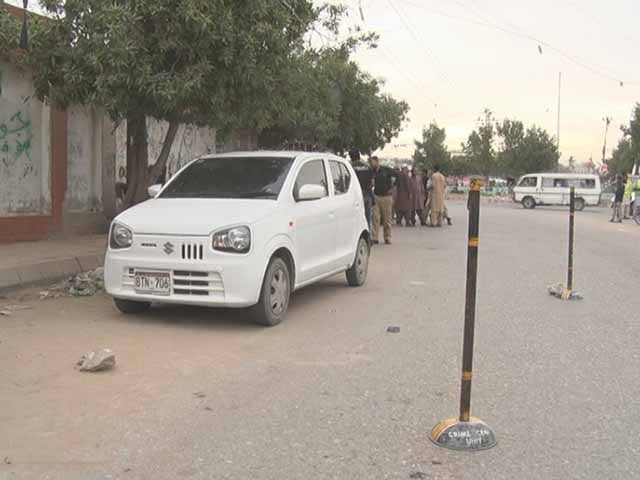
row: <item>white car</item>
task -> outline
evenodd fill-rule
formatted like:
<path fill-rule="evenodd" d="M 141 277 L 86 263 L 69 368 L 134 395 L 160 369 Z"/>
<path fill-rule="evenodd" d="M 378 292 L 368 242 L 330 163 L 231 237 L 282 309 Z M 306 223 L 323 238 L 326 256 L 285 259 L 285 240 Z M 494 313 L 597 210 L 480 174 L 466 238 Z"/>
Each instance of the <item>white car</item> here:
<path fill-rule="evenodd" d="M 119 214 L 111 224 L 105 264 L 105 287 L 122 313 L 140 313 L 147 310 L 152 302 L 238 308 L 252 307 L 256 322 L 271 327 L 281 322 L 287 311 L 291 292 L 330 276 L 345 272 L 349 286 L 362 286 L 367 278 L 370 249 L 370 235 L 364 211 L 363 194 L 351 165 L 342 158 L 329 154 L 289 152 L 247 152 L 208 156 L 194 160 L 177 173 L 165 186 L 156 185 L 149 188 L 151 199 Z"/>

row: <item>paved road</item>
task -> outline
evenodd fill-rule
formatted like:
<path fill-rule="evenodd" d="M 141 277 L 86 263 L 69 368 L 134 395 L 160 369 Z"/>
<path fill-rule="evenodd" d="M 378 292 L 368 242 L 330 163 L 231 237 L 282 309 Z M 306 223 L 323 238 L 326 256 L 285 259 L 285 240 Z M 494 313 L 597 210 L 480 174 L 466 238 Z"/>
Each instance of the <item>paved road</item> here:
<path fill-rule="evenodd" d="M 212 312 L 204 309 L 163 308 L 137 318 L 117 315 L 106 297 L 25 302 L 35 308 L 3 319 L 0 325 L 0 455 L 12 464 L 0 466 L 0 478 L 105 479 L 492 479 L 631 479 L 640 477 L 640 410 L 638 298 L 640 226 L 608 224 L 605 211 L 582 212 L 577 218 L 576 283 L 586 300 L 567 304 L 546 295 L 546 284 L 565 280 L 566 213 L 560 209 L 523 210 L 506 206 L 485 207 L 482 212 L 473 413 L 488 422 L 497 433 L 499 444 L 494 450 L 473 454 L 446 451 L 431 444 L 427 434 L 438 421 L 457 413 L 463 312 L 466 220 L 463 204 L 453 204 L 454 228 L 394 230 L 395 245 L 376 247 L 367 286 L 358 290 L 346 288 L 339 277 L 297 293 L 287 323 L 270 330 L 252 326 L 241 313 Z M 117 351 L 117 370 L 96 376 L 73 371 L 73 363 L 84 350 L 107 344 Z M 385 333 L 388 325 L 400 326 L 400 334 Z"/>

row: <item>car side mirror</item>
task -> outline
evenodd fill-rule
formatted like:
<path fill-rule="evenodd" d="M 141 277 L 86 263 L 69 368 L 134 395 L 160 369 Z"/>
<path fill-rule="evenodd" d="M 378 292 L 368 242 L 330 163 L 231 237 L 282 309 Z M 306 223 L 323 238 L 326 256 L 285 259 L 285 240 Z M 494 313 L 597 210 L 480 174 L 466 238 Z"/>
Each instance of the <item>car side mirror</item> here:
<path fill-rule="evenodd" d="M 311 201 L 320 199 L 326 196 L 326 192 L 325 187 L 315 184 L 306 184 L 299 188 L 297 199 L 299 201 Z"/>
<path fill-rule="evenodd" d="M 148 194 L 150 198 L 155 198 L 160 192 L 163 186 L 162 184 L 155 184 L 149 187 L 148 188 Z"/>

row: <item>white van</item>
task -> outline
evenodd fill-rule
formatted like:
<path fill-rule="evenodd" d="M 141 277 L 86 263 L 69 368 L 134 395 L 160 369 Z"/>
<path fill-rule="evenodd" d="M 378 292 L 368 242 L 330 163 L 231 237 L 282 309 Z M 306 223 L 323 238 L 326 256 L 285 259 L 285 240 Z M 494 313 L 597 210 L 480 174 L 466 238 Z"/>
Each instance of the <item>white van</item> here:
<path fill-rule="evenodd" d="M 539 205 L 569 205 L 570 186 L 575 186 L 575 208 L 579 211 L 583 210 L 587 205 L 594 206 L 599 205 L 601 198 L 601 187 L 600 176 L 593 174 L 566 174 L 541 173 L 526 175 L 520 178 L 513 190 L 513 200 L 527 209 L 532 209 Z"/>

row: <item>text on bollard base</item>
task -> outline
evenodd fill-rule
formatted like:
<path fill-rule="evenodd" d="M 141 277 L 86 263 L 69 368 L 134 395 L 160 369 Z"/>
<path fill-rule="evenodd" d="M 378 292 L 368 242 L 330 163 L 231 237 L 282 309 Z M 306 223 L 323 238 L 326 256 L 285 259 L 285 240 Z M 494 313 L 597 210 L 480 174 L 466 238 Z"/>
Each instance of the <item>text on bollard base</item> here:
<path fill-rule="evenodd" d="M 495 435 L 491 428 L 485 422 L 471 416 L 470 421 L 466 422 L 461 421 L 457 418 L 445 420 L 436 426 L 432 431 L 430 437 L 433 442 L 439 446 L 454 450 L 473 451 L 487 450 L 494 447 L 497 443 Z"/>

